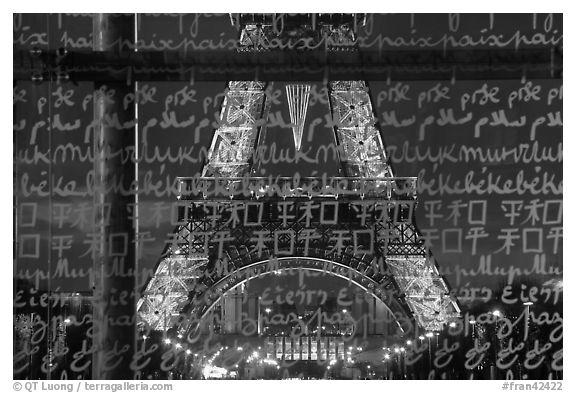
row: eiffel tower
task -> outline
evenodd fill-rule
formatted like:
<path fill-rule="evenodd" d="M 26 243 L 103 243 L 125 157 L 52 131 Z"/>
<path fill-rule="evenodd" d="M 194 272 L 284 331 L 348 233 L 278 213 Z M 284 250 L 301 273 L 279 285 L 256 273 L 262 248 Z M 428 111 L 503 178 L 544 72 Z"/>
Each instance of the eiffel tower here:
<path fill-rule="evenodd" d="M 321 271 L 350 280 L 386 305 L 399 329 L 409 335 L 417 331 L 438 331 L 460 316 L 460 310 L 416 225 L 414 211 L 416 204 L 416 177 L 394 177 L 375 117 L 367 85 L 363 80 L 337 80 L 328 82 L 329 107 L 334 124 L 334 151 L 340 162 L 340 176 L 328 178 L 277 177 L 273 179 L 256 176 L 255 159 L 262 140 L 271 103 L 266 94 L 267 83 L 256 81 L 229 81 L 220 115 L 221 125 L 215 131 L 201 178 L 180 177 L 180 222 L 144 290 L 137 306 L 140 325 L 170 336 L 191 336 L 222 296 L 246 280 L 286 269 L 307 269 Z M 239 52 L 267 52 L 276 43 L 302 38 L 329 51 L 359 51 L 356 44 L 358 27 L 365 23 L 364 14 L 303 14 L 278 16 L 274 14 L 231 14 L 231 22 L 240 29 Z M 286 90 L 296 150 L 301 146 L 311 86 L 300 84 L 287 84 Z M 304 220 L 297 217 L 302 210 L 308 214 Z"/>

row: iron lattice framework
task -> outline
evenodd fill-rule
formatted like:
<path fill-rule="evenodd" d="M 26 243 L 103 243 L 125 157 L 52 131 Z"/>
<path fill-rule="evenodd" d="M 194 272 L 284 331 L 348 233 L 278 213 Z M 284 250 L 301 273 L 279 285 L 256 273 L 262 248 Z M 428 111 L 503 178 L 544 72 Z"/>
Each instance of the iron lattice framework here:
<path fill-rule="evenodd" d="M 231 14 L 231 23 L 241 29 L 239 41 L 239 51 L 267 51 L 293 45 L 299 40 L 302 44 L 305 40 L 307 48 L 326 47 L 333 50 L 356 49 L 355 45 L 358 27 L 365 23 L 365 14 L 250 14 Z"/>
<path fill-rule="evenodd" d="M 265 109 L 264 103 L 265 99 L 264 83 L 258 82 L 239 82 L 235 81 L 229 83 L 222 108 L 220 119 L 222 126 L 217 129 L 212 141 L 208 156 L 208 162 L 203 169 L 203 176 L 226 177 L 234 177 L 249 171 L 251 164 L 253 149 L 259 133 L 259 128 L 266 117 L 263 113 Z"/>
<path fill-rule="evenodd" d="M 368 89 L 364 81 L 334 81 L 329 83 L 329 101 L 343 177 L 327 179 L 262 178 L 251 177 L 252 159 L 269 110 L 263 83 L 250 81 L 229 82 L 220 116 L 221 125 L 215 132 L 201 178 L 181 178 L 181 223 L 174 232 L 170 243 L 143 292 L 138 304 L 138 312 L 142 323 L 155 330 L 190 333 L 225 292 L 247 279 L 281 269 L 303 268 L 323 271 L 349 279 L 385 303 L 394 316 L 401 330 L 406 331 L 415 325 L 424 330 L 440 330 L 448 322 L 459 317 L 459 308 L 417 229 L 413 213 L 416 205 L 416 178 L 394 178 L 375 118 Z M 283 32 L 276 31 L 274 16 L 237 14 L 231 16 L 233 22 L 241 26 L 240 50 L 263 50 L 272 39 L 299 36 L 330 37 L 331 46 L 352 47 L 359 15 L 290 20 Z M 289 100 L 304 118 L 308 102 L 294 101 L 299 88 L 305 98 L 306 86 L 287 88 Z M 304 120 L 296 116 L 292 119 L 297 149 L 302 136 Z M 331 223 L 321 218 L 327 208 L 339 219 Z M 296 219 L 302 211 L 307 212 L 304 219 Z M 256 238 L 258 246 L 251 246 Z M 330 242 L 335 237 L 341 241 Z"/>

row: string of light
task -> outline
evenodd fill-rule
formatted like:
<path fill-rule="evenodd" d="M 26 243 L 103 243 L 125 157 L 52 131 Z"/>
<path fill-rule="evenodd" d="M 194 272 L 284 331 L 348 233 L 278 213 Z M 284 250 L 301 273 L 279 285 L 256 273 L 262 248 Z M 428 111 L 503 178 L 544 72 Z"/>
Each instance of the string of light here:
<path fill-rule="evenodd" d="M 290 84 L 286 86 L 286 92 L 288 99 L 288 103 L 294 139 L 296 149 L 300 151 L 304 127 L 308 106 L 311 86 L 309 85 Z"/>

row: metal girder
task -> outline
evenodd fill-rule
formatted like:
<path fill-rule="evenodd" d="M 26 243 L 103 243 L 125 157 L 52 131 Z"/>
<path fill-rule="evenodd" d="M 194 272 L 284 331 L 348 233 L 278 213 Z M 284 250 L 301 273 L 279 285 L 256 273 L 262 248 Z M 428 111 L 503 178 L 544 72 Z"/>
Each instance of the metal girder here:
<path fill-rule="evenodd" d="M 422 328 L 430 330 L 440 330 L 443 325 L 459 315 L 459 309 L 455 301 L 451 298 L 445 282 L 434 265 L 430 262 L 429 251 L 425 248 L 412 220 L 403 224 L 393 224 L 386 228 L 380 228 L 390 234 L 382 238 L 386 239 L 386 262 L 391 269 L 400 290 L 406 294 L 407 301 L 419 324 Z M 376 127 L 376 122 L 367 87 L 362 81 L 339 81 L 330 83 L 330 102 L 338 143 L 343 147 L 341 159 L 344 173 L 348 176 L 394 178 L 393 173 L 388 161 L 384 144 L 380 132 Z"/>
<path fill-rule="evenodd" d="M 450 295 L 449 290 L 444 280 L 440 275 L 436 267 L 427 256 L 388 255 L 386 261 L 400 290 L 405 294 L 406 299 L 420 326 L 427 330 L 441 330 L 444 325 L 460 316 L 460 310 L 456 302 Z"/>
<path fill-rule="evenodd" d="M 166 331 L 177 322 L 179 314 L 187 303 L 190 293 L 198 290 L 196 282 L 203 269 L 209 262 L 205 238 L 197 233 L 201 232 L 206 233 L 211 226 L 206 220 L 198 220 L 191 217 L 186 225 L 179 225 L 172 234 L 172 238 L 164 259 L 157 266 L 154 275 L 149 281 L 137 306 L 138 314 L 150 329 Z M 259 130 L 263 123 L 265 104 L 264 83 L 247 81 L 231 81 L 228 87 L 220 116 L 221 125 L 215 132 L 208 156 L 208 161 L 203 169 L 203 176 L 216 177 L 235 177 L 249 175 L 252 157 Z"/>
<path fill-rule="evenodd" d="M 149 281 L 137 305 L 138 314 L 141 319 L 151 330 L 167 331 L 176 322 L 182 307 L 187 302 L 190 291 L 195 290 L 200 270 L 209 260 L 203 256 L 180 255 L 175 254 L 162 260 L 157 267 L 153 276 Z"/>
<path fill-rule="evenodd" d="M 253 154 L 260 127 L 264 124 L 262 120 L 266 118 L 264 100 L 265 102 L 264 83 L 247 81 L 245 82 L 230 82 L 225 97 L 220 117 L 221 125 L 216 131 L 208 155 L 208 161 L 203 170 L 203 176 L 226 177 L 239 177 L 249 173 Z"/>
<path fill-rule="evenodd" d="M 370 177 L 382 178 L 393 177 L 388 162 L 384 145 L 379 131 L 375 126 L 375 119 L 368 91 L 363 81 L 338 81 L 330 83 L 330 101 L 333 120 L 335 124 L 337 142 L 343 149 L 340 158 L 346 176 L 363 178 Z"/>
<path fill-rule="evenodd" d="M 337 177 L 324 178 L 312 177 L 302 177 L 298 178 L 282 176 L 274 177 L 258 177 L 254 176 L 217 178 L 197 176 L 199 177 L 178 177 L 179 191 L 178 198 L 182 200 L 202 201 L 207 199 L 214 200 L 270 199 L 299 198 L 305 198 L 309 199 L 320 198 L 348 199 L 352 201 L 369 199 L 393 201 L 401 201 L 405 203 L 416 200 L 417 182 L 417 177 L 393 177 L 381 178 Z"/>
<path fill-rule="evenodd" d="M 278 31 L 282 30 L 286 30 L 293 33 L 295 28 L 301 29 L 306 28 L 310 30 L 317 30 L 318 27 L 325 26 L 338 26 L 345 25 L 353 27 L 355 31 L 357 27 L 365 25 L 367 15 L 364 13 L 341 13 L 337 14 L 323 13 L 230 13 L 230 21 L 233 26 L 241 28 L 247 25 L 267 25 L 276 26 Z"/>
<path fill-rule="evenodd" d="M 341 14 L 337 16 L 332 14 L 235 14 L 230 16 L 232 24 L 241 28 L 238 50 L 251 52 L 260 51 L 268 51 L 286 47 L 291 48 L 297 47 L 299 42 L 309 48 L 348 49 L 354 50 L 357 36 L 356 32 L 359 25 L 363 25 L 365 21 L 365 14 Z"/>
<path fill-rule="evenodd" d="M 196 329 L 196 325 L 210 310 L 213 305 L 230 289 L 251 277 L 258 277 L 288 269 L 308 269 L 343 278 L 352 282 L 361 287 L 368 293 L 382 301 L 395 316 L 402 331 L 407 332 L 411 330 L 411 317 L 407 316 L 409 311 L 401 298 L 397 297 L 390 276 L 377 274 L 373 268 L 374 256 L 365 254 L 351 255 L 346 252 L 332 256 L 325 249 L 315 248 L 307 257 L 295 256 L 278 258 L 271 263 L 267 259 L 273 256 L 269 252 L 254 258 L 244 246 L 238 244 L 230 247 L 222 261 L 222 267 L 221 274 L 213 277 L 203 277 L 202 281 L 198 283 L 193 299 L 184 306 L 176 329 L 179 335 L 186 336 Z"/>

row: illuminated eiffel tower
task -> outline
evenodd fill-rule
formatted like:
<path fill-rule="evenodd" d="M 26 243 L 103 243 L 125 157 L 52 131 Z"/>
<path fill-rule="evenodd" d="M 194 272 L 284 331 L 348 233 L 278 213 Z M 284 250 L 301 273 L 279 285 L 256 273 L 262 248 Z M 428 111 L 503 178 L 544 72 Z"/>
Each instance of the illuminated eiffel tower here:
<path fill-rule="evenodd" d="M 377 126 L 367 86 L 362 80 L 338 80 L 328 82 L 330 110 L 335 125 L 333 134 L 340 165 L 340 176 L 323 181 L 317 178 L 303 178 L 295 185 L 295 178 L 276 178 L 274 184 L 266 183 L 267 179 L 254 176 L 253 157 L 266 126 L 266 119 L 271 105 L 265 94 L 266 83 L 258 81 L 231 81 L 228 85 L 220 116 L 222 125 L 215 131 L 201 178 L 180 178 L 181 223 L 172 234 L 173 238 L 144 289 L 138 307 L 140 324 L 169 335 L 189 335 L 225 293 L 246 280 L 284 269 L 302 269 L 321 270 L 352 281 L 385 304 L 394 316 L 397 325 L 404 333 L 417 330 L 437 331 L 460 316 L 460 310 L 415 224 L 416 177 L 395 177 L 389 164 L 380 131 Z M 366 16 L 357 14 L 305 14 L 280 17 L 269 14 L 233 14 L 230 21 L 240 29 L 239 50 L 250 52 L 267 51 L 277 41 L 306 37 L 313 43 L 323 42 L 328 51 L 356 51 L 356 32 Z M 286 90 L 296 149 L 300 148 L 310 92 L 308 84 L 288 84 Z M 295 211 L 315 202 L 321 205 L 304 226 L 300 219 L 287 222 L 286 202 Z M 338 221 L 321 220 L 331 206 Z M 268 234 L 259 248 L 252 247 L 251 240 L 262 237 L 262 233 Z M 254 216 L 258 224 L 243 225 L 242 221 Z M 337 234 L 341 240 L 337 246 L 332 240 Z M 284 27 L 281 31 L 277 27 L 279 19 Z"/>

